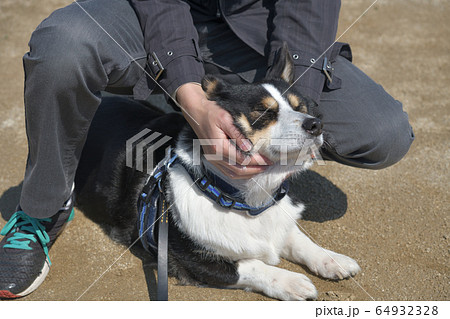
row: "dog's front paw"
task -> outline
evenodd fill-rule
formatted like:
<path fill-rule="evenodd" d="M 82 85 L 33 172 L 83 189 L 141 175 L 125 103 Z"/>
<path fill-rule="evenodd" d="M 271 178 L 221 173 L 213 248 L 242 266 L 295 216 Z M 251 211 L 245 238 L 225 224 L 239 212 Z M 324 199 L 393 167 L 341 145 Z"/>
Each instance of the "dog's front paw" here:
<path fill-rule="evenodd" d="M 238 271 L 239 277 L 237 284 L 231 287 L 238 288 L 243 288 L 247 290 L 262 292 L 270 297 L 282 300 L 309 300 L 316 299 L 318 294 L 316 289 L 311 280 L 304 275 L 268 265 L 259 260 L 254 259 L 252 260 L 245 260 L 239 261 Z"/>
<path fill-rule="evenodd" d="M 344 255 L 333 252 L 325 249 L 319 258 L 314 258 L 314 260 L 307 264 L 312 272 L 325 278 L 336 280 L 341 280 L 349 277 L 354 276 L 361 270 L 359 266 L 356 261 L 349 257 Z"/>
<path fill-rule="evenodd" d="M 272 284 L 265 293 L 270 296 L 282 300 L 313 300 L 317 299 L 318 293 L 314 285 L 309 278 L 304 275 L 288 271 L 284 271 L 286 272 L 282 274 L 273 279 Z"/>

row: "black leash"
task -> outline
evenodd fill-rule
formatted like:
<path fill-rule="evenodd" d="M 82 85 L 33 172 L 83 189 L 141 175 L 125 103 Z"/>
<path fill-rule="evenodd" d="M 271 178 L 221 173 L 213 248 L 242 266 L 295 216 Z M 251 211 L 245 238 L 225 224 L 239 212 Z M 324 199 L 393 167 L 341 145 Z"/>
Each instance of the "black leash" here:
<path fill-rule="evenodd" d="M 138 224 L 139 235 L 142 243 L 145 249 L 157 257 L 157 301 L 168 301 L 168 242 L 169 220 L 168 207 L 165 195 L 165 181 L 167 174 L 167 170 L 177 157 L 169 152 L 165 159 L 159 163 L 147 180 L 138 202 L 139 215 Z"/>
<path fill-rule="evenodd" d="M 161 213 L 158 230 L 158 241 L 157 274 L 157 301 L 168 301 L 168 241 L 169 221 L 169 217 L 167 212 L 168 208 L 166 207 L 167 203 L 166 204 L 165 196 L 162 191 L 159 200 L 158 209 Z"/>

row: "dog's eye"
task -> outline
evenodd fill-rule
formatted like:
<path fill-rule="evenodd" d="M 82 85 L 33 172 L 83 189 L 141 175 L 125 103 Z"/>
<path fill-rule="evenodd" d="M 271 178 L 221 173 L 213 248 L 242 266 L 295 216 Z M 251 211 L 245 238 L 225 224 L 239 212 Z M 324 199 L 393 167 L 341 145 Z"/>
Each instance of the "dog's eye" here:
<path fill-rule="evenodd" d="M 259 106 L 253 108 L 252 112 L 265 113 L 263 112 L 271 111 L 271 110 L 259 105 Z"/>
<path fill-rule="evenodd" d="M 268 108 L 260 106 L 254 108 L 251 113 L 258 114 L 259 116 L 267 114 L 276 114 L 278 109 Z"/>
<path fill-rule="evenodd" d="M 264 108 L 260 108 L 258 109 L 254 109 L 251 113 L 250 111 L 249 119 L 253 122 L 266 122 L 264 121 L 275 119 L 277 116 L 277 111 L 275 110 Z"/>

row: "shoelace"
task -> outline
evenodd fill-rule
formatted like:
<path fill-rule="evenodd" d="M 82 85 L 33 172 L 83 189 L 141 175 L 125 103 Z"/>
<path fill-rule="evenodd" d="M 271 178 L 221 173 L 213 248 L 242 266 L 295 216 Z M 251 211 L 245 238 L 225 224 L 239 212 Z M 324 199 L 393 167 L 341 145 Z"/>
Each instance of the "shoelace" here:
<path fill-rule="evenodd" d="M 38 219 L 30 217 L 22 211 L 18 211 L 12 215 L 10 219 L 0 232 L 0 235 L 4 236 L 10 232 L 14 235 L 6 240 L 9 242 L 3 246 L 6 248 L 20 249 L 27 250 L 33 250 L 29 245 L 32 241 L 36 243 L 39 239 L 50 266 L 51 264 L 48 252 L 47 244 L 51 241 L 44 226 L 40 222 L 51 222 L 51 218 Z M 27 232 L 29 233 L 22 233 Z"/>

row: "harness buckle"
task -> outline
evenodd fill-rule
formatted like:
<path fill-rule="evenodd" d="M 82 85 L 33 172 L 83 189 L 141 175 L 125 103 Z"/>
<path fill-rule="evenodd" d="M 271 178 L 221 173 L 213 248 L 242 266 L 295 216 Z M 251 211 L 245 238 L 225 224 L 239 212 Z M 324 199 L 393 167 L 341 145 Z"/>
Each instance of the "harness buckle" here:
<path fill-rule="evenodd" d="M 222 192 L 221 191 L 218 197 L 217 196 L 216 203 L 218 204 L 222 207 L 226 208 L 231 209 L 233 208 L 236 202 L 236 200 L 226 195 Z M 220 202 L 221 199 L 224 199 L 226 201 L 231 201 L 231 204 L 228 206 L 222 205 Z"/>
<path fill-rule="evenodd" d="M 206 190 L 211 183 L 211 179 L 210 181 L 206 175 L 204 175 L 201 179 L 196 181 L 197 186 L 203 191 L 207 191 Z M 204 180 L 206 181 L 205 184 L 202 184 L 203 179 Z"/>
<path fill-rule="evenodd" d="M 164 194 L 163 186 L 161 184 L 162 181 L 164 184 L 165 178 L 167 174 L 166 172 L 163 172 L 162 176 L 158 179 L 158 188 L 161 194 Z"/>

